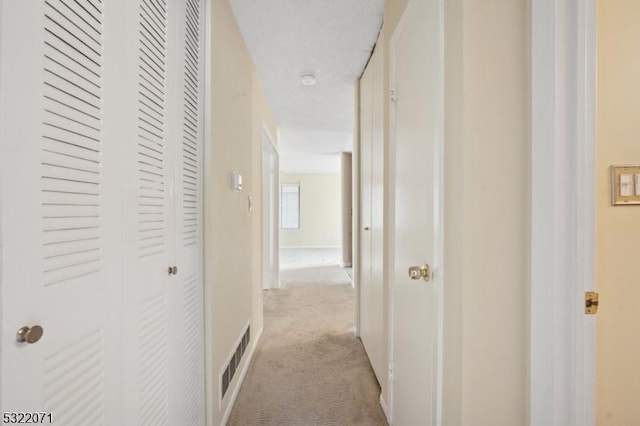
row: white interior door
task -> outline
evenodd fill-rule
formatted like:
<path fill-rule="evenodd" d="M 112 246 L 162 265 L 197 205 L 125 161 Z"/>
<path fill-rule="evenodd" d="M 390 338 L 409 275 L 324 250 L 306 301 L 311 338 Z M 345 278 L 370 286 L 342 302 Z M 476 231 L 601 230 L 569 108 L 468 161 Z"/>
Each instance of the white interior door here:
<path fill-rule="evenodd" d="M 392 105 L 392 140 L 393 224 L 392 340 L 393 344 L 392 419 L 395 426 L 436 425 L 438 416 L 439 363 L 439 332 L 441 277 L 437 272 L 441 263 L 440 254 L 441 212 L 439 176 L 442 163 L 440 148 L 442 141 L 442 91 L 441 12 L 439 0 L 411 0 L 391 43 L 391 80 L 397 99 Z M 408 267 L 428 264 L 435 272 L 429 281 L 409 278 Z"/>
<path fill-rule="evenodd" d="M 375 374 L 381 383 L 387 373 L 384 356 L 386 341 L 384 331 L 385 318 L 384 311 L 383 243 L 384 239 L 383 233 L 384 149 L 383 122 L 384 124 L 383 80 L 384 62 L 380 49 L 375 49 L 361 80 L 360 94 L 361 98 L 360 112 L 361 116 L 360 128 L 361 200 L 361 241 L 360 310 L 360 335 Z"/>
<path fill-rule="evenodd" d="M 372 232 L 372 201 L 371 196 L 372 174 L 373 102 L 373 70 L 367 66 L 360 80 L 360 141 L 359 145 L 360 185 L 360 204 L 359 208 L 360 218 L 359 260 L 360 310 L 360 336 L 368 355 L 374 338 L 375 316 L 379 314 L 373 311 L 373 292 L 371 278 Z"/>
<path fill-rule="evenodd" d="M 128 60 L 123 65 L 122 85 L 126 88 L 121 109 L 128 112 L 122 120 L 130 145 L 121 170 L 126 180 L 123 205 L 125 263 L 123 352 L 124 356 L 124 387 L 127 424 L 143 425 L 204 424 L 204 344 L 202 278 L 202 190 L 203 84 L 204 2 L 192 0 L 186 2 L 158 0 L 127 2 L 127 47 L 123 49 Z"/>
<path fill-rule="evenodd" d="M 203 193 L 204 91 L 204 41 L 205 9 L 204 0 L 178 1 L 176 22 L 177 28 L 177 63 L 173 109 L 178 125 L 174 130 L 176 160 L 174 169 L 176 230 L 175 237 L 176 273 L 172 287 L 173 310 L 171 335 L 175 337 L 171 344 L 174 358 L 171 362 L 170 398 L 176 405 L 169 425 L 201 426 L 205 424 L 204 351 L 203 260 L 202 240 L 203 230 Z"/>
<path fill-rule="evenodd" d="M 169 424 L 170 414 L 170 383 L 171 347 L 175 342 L 171 333 L 173 321 L 172 314 L 176 301 L 171 297 L 178 280 L 168 270 L 175 265 L 174 208 L 175 199 L 174 170 L 176 147 L 174 115 L 171 107 L 175 90 L 171 82 L 178 58 L 170 29 L 175 29 L 176 2 L 167 3 L 162 0 L 139 0 L 128 2 L 126 12 L 126 60 L 122 66 L 128 71 L 121 76 L 124 89 L 122 109 L 127 111 L 123 123 L 129 143 L 127 154 L 123 159 L 122 173 L 129 184 L 124 187 L 124 202 L 122 214 L 124 222 L 123 244 L 125 259 L 123 318 L 128 326 L 124 328 L 124 383 L 125 399 L 130 408 L 126 410 L 126 424 L 136 425 Z"/>
<path fill-rule="evenodd" d="M 113 321 L 120 297 L 120 259 L 107 256 L 119 243 L 119 233 L 108 216 L 119 208 L 119 200 L 113 198 L 111 175 L 104 170 L 105 162 L 113 154 L 106 142 L 104 104 L 105 49 L 103 28 L 114 21 L 106 17 L 102 2 L 86 0 L 69 2 L 50 0 L 46 2 L 3 1 L 1 17 L 0 143 L 1 201 L 2 272 L 2 411 L 51 411 L 54 423 L 67 425 L 96 424 L 122 424 L 115 397 L 119 383 L 115 374 L 119 366 L 116 356 L 119 328 Z M 18 328 L 41 326 L 45 334 L 35 343 L 18 343 L 16 337 Z"/>

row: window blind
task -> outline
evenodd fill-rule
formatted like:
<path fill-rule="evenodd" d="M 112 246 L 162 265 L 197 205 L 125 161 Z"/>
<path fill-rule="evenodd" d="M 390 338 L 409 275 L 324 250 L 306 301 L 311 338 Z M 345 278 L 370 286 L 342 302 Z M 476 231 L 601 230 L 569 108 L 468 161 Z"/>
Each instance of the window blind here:
<path fill-rule="evenodd" d="M 281 229 L 300 229 L 300 184 L 281 184 Z"/>

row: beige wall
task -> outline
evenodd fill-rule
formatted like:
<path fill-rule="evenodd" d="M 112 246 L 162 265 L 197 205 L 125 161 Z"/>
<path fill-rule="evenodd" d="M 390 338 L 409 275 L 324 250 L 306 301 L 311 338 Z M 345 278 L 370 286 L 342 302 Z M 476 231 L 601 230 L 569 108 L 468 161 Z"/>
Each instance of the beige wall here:
<path fill-rule="evenodd" d="M 640 206 L 611 207 L 610 200 L 609 166 L 613 164 L 640 164 L 640 3 L 636 0 L 598 0 L 598 132 L 597 136 L 598 150 L 597 168 L 598 180 L 597 233 L 597 287 L 601 295 L 601 304 L 597 319 L 597 426 L 632 426 L 640 423 L 640 371 L 637 364 L 640 359 L 640 330 L 638 317 L 640 296 L 640 270 L 637 265 L 640 248 Z"/>
<path fill-rule="evenodd" d="M 280 247 L 340 247 L 342 242 L 341 231 L 341 180 L 339 172 L 331 174 L 280 174 L 280 184 L 293 183 L 300 183 L 300 230 L 280 230 Z"/>
<path fill-rule="evenodd" d="M 264 120 L 275 136 L 275 125 L 255 75 L 253 66 L 227 0 L 212 0 L 211 5 L 211 46 L 212 50 L 211 87 L 211 135 L 205 160 L 205 289 L 207 346 L 209 351 L 207 366 L 208 425 L 219 425 L 239 377 L 237 372 L 220 410 L 218 406 L 219 390 L 219 373 L 247 324 L 252 324 L 252 343 L 256 342 L 258 332 L 262 326 L 260 263 L 261 214 L 260 197 L 261 186 L 259 124 Z M 244 190 L 239 193 L 230 190 L 230 171 L 237 171 L 243 175 Z M 248 193 L 253 193 L 253 212 L 248 211 Z"/>
<path fill-rule="evenodd" d="M 529 163 L 528 82 L 528 0 L 450 0 L 445 5 L 445 73 L 447 77 L 445 91 L 445 351 L 445 403 L 444 420 L 446 424 L 476 426 L 510 426 L 527 424 L 528 294 Z"/>

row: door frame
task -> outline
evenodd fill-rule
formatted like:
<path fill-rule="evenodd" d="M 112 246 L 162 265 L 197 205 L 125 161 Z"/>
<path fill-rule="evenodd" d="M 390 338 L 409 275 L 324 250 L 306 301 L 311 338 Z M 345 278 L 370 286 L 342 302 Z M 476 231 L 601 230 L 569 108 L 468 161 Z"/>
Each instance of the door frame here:
<path fill-rule="evenodd" d="M 279 277 L 280 272 L 279 265 L 279 234 L 280 230 L 279 221 L 279 189 L 280 185 L 279 176 L 279 154 L 273 138 L 266 124 L 262 122 L 261 128 L 262 178 L 262 192 L 261 196 L 262 206 L 262 234 L 261 238 L 262 252 L 262 289 L 271 288 L 277 288 L 280 286 Z M 265 177 L 268 177 L 269 171 L 264 169 L 265 160 L 270 162 L 271 158 L 275 158 L 275 164 L 276 174 L 273 187 L 270 187 L 269 182 L 265 182 Z M 267 271 L 269 265 L 264 262 L 270 248 L 275 250 L 274 251 L 274 265 L 275 271 L 271 270 Z M 269 225 L 271 228 L 265 226 L 269 221 L 268 201 L 272 196 L 275 196 L 275 201 L 271 213 L 273 219 Z M 276 277 L 275 282 L 266 287 L 264 281 L 267 274 L 271 279 L 272 275 Z M 270 235 L 269 231 L 273 231 L 274 238 L 273 245 L 270 247 Z"/>
<path fill-rule="evenodd" d="M 361 121 L 360 106 L 360 81 L 361 75 L 354 84 L 354 132 L 352 154 L 352 271 L 353 275 L 352 280 L 352 284 L 355 289 L 355 309 L 354 328 L 353 332 L 355 337 L 360 338 L 361 325 L 360 318 L 361 309 L 360 262 L 360 248 L 361 238 L 360 227 L 361 193 L 362 191 L 360 177 L 361 166 L 360 149 L 360 125 Z"/>
<path fill-rule="evenodd" d="M 444 322 L 444 293 L 443 289 L 446 284 L 446 278 L 444 272 L 444 173 L 445 169 L 444 152 L 445 142 L 444 138 L 445 82 L 445 7 L 444 0 L 438 0 L 440 30 L 439 51 L 440 83 L 437 95 L 440 107 L 439 130 L 434 144 L 435 164 L 436 170 L 434 174 L 434 205 L 439 215 L 434 236 L 435 248 L 431 267 L 432 275 L 439 278 L 437 325 L 437 347 L 436 370 L 437 380 L 434 405 L 435 409 L 435 425 L 440 426 L 442 422 L 443 392 L 443 354 Z M 389 139 L 387 156 L 388 160 L 388 196 L 385 213 L 388 218 L 388 257 L 385 267 L 385 277 L 388 284 L 388 358 L 389 362 L 388 401 L 384 401 L 381 394 L 381 402 L 385 402 L 389 424 L 393 424 L 394 416 L 394 381 L 392 377 L 395 356 L 394 352 L 395 276 L 395 246 L 396 236 L 394 224 L 395 220 L 396 156 L 395 108 L 391 97 L 395 95 L 396 68 L 395 55 L 395 46 L 399 37 L 406 28 L 416 6 L 421 0 L 409 0 L 389 42 L 389 71 L 390 93 L 386 94 L 389 98 Z"/>
<path fill-rule="evenodd" d="M 3 266 L 4 262 L 3 249 L 3 219 L 2 215 L 3 209 L 2 207 L 3 203 L 3 173 L 0 167 L 0 323 L 4 317 L 3 304 Z M 3 57 L 2 53 L 3 49 L 3 33 L 0 29 L 0 96 L 2 96 L 2 67 Z M 3 383 L 3 351 L 0 349 L 0 383 Z M 3 8 L 0 4 L 0 23 L 2 23 L 3 15 Z M 0 327 L 0 342 L 3 341 L 3 327 Z M 0 386 L 0 401 L 3 400 L 2 386 Z M 0 132 L 0 140 L 1 138 L 1 130 Z"/>
<path fill-rule="evenodd" d="M 596 123 L 596 57 L 597 51 L 596 0 L 555 0 L 531 3 L 531 191 L 530 336 L 530 356 L 529 421 L 531 426 L 594 426 L 595 420 L 595 318 L 584 316 L 584 292 L 595 289 Z"/>
<path fill-rule="evenodd" d="M 204 78 L 204 100 L 203 113 L 204 121 L 203 158 L 202 206 L 203 216 L 203 232 L 202 257 L 206 260 L 206 254 L 213 242 L 208 241 L 205 237 L 207 232 L 206 218 L 208 218 L 207 206 L 209 197 L 207 196 L 209 183 L 212 179 L 213 172 L 211 155 L 213 150 L 212 143 L 213 134 L 212 119 L 214 93 L 213 86 L 213 45 L 212 34 L 214 9 L 212 0 L 204 0 L 205 19 L 204 64 L 205 69 Z M 213 310 L 214 292 L 212 286 L 208 283 L 204 260 L 201 265 L 201 270 L 203 278 L 204 318 L 205 367 L 205 421 L 207 426 L 213 425 L 214 414 L 218 407 L 216 395 L 218 384 L 218 375 L 214 368 L 214 354 L 212 337 L 215 333 L 214 308 Z"/>

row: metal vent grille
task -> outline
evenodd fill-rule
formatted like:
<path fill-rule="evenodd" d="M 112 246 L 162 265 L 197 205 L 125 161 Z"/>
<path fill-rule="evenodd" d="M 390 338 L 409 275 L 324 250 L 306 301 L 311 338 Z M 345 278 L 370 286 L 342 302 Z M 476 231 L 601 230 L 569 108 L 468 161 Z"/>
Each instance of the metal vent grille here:
<path fill-rule="evenodd" d="M 183 241 L 185 246 L 192 246 L 197 244 L 198 232 L 198 172 L 199 158 L 201 154 L 201 117 L 202 113 L 200 105 L 201 79 L 199 70 L 201 58 L 200 45 L 200 29 L 201 23 L 200 8 L 200 2 L 196 0 L 187 0 L 186 5 L 184 87 L 183 94 L 184 104 L 183 115 L 182 142 L 183 224 Z"/>
<path fill-rule="evenodd" d="M 97 273 L 101 267 L 101 161 L 102 139 L 102 78 L 103 56 L 102 33 L 103 23 L 102 2 L 98 0 L 45 0 L 44 51 L 44 108 L 42 156 L 42 203 L 44 270 L 44 285 L 51 285 Z"/>
<path fill-rule="evenodd" d="M 167 2 L 162 0 L 140 0 L 138 84 L 138 156 L 139 178 L 138 245 L 140 257 L 147 257 L 164 252 L 165 238 L 166 169 L 165 158 L 166 86 L 167 50 Z"/>
<path fill-rule="evenodd" d="M 221 376 L 221 399 L 225 397 L 230 385 L 239 366 L 243 356 L 250 343 L 250 326 L 248 326 L 236 348 L 225 368 Z"/>

